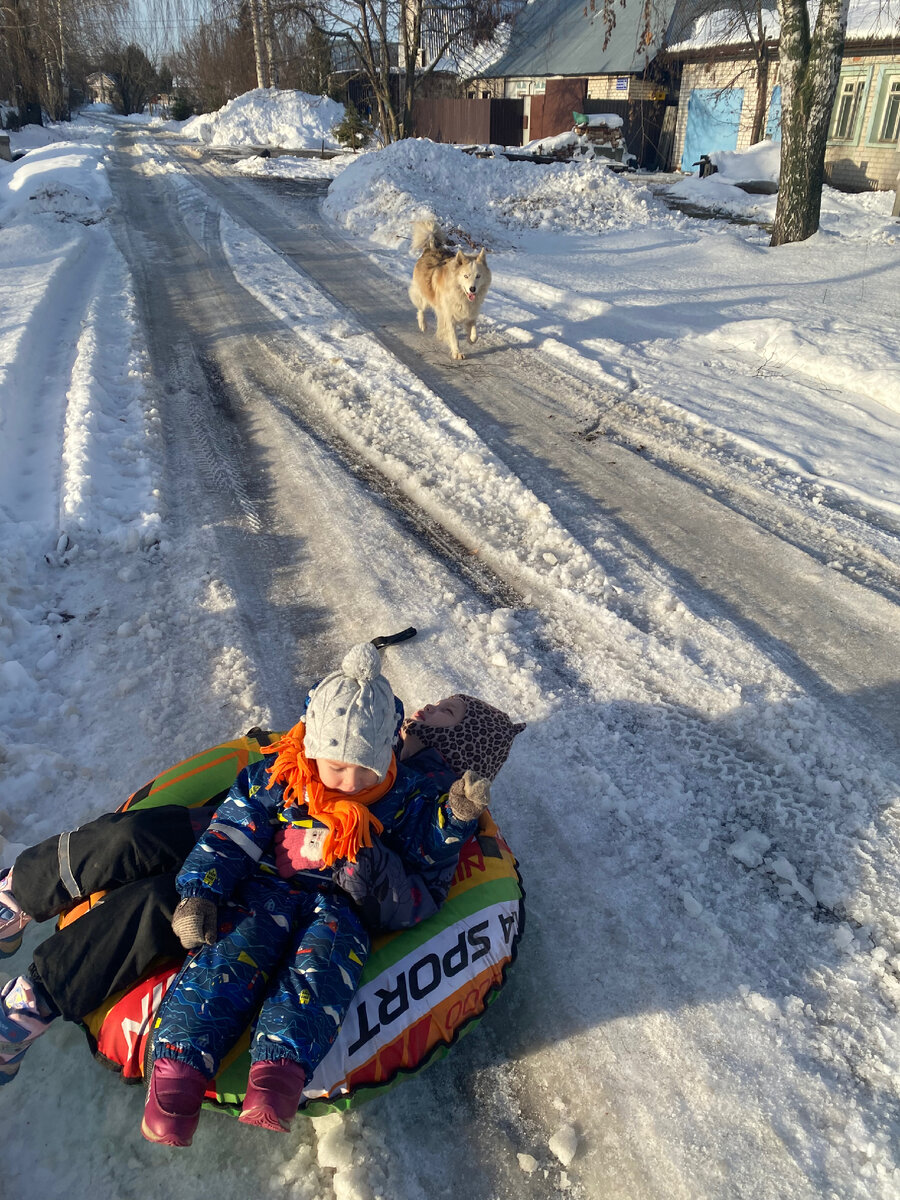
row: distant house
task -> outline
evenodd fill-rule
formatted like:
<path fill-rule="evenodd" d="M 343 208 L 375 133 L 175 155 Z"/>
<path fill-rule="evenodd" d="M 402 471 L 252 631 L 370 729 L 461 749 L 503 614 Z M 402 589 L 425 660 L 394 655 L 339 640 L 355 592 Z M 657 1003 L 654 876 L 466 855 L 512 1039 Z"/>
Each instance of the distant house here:
<path fill-rule="evenodd" d="M 104 72 L 98 71 L 88 76 L 86 82 L 88 90 L 88 98 L 91 103 L 113 104 L 118 98 L 116 83 L 111 76 Z"/>
<path fill-rule="evenodd" d="M 665 110 L 675 104 L 667 74 L 656 58 L 665 41 L 677 0 L 662 0 L 654 6 L 652 26 L 644 28 L 644 5 L 633 0 L 624 7 L 615 4 L 615 25 L 610 32 L 605 25 L 602 0 L 534 0 L 515 16 L 504 52 L 471 81 L 469 96 L 522 100 L 523 106 L 522 143 L 551 137 L 573 126 L 573 112 L 592 114 L 608 111 L 623 116 L 626 144 L 642 165 L 655 166 L 668 157 Z"/>
<path fill-rule="evenodd" d="M 846 41 L 826 151 L 826 181 L 847 191 L 894 189 L 900 170 L 900 24 L 887 22 L 879 5 L 875 9 L 865 0 L 851 0 Z M 673 28 L 669 48 L 673 76 L 680 77 L 679 101 L 672 160 L 673 167 L 692 172 L 701 155 L 714 150 L 741 150 L 749 146 L 760 73 L 751 44 L 737 30 L 733 18 L 736 9 L 723 6 L 716 12 Z M 766 64 L 762 86 L 766 117 L 764 133 L 780 141 L 781 90 L 778 78 L 778 24 L 772 0 L 765 16 Z"/>

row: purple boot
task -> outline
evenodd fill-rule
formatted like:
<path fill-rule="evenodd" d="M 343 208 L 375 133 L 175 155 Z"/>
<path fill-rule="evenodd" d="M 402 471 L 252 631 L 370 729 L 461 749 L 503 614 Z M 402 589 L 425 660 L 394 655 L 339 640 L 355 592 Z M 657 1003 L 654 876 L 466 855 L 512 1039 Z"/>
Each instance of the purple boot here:
<path fill-rule="evenodd" d="M 297 1112 L 302 1092 L 306 1079 L 304 1068 L 293 1060 L 283 1059 L 251 1063 L 247 1089 L 239 1119 L 242 1123 L 281 1132 L 289 1132 Z"/>
<path fill-rule="evenodd" d="M 199 1121 L 203 1097 L 210 1081 L 201 1072 L 178 1060 L 159 1057 L 153 1064 L 141 1128 L 143 1136 L 149 1141 L 175 1147 L 189 1147 Z"/>

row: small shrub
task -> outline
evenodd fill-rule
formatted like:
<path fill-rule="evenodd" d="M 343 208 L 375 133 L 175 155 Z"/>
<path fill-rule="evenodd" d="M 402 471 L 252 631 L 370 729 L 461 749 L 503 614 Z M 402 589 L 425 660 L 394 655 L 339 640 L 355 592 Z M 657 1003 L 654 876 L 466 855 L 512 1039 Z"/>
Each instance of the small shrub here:
<path fill-rule="evenodd" d="M 179 121 L 187 120 L 193 113 L 193 106 L 185 97 L 178 95 L 172 101 L 170 107 L 170 116 L 172 120 Z"/>
<path fill-rule="evenodd" d="M 346 105 L 345 115 L 342 121 L 332 129 L 333 135 L 340 144 L 355 150 L 360 149 L 366 145 L 372 135 L 372 125 L 361 116 L 353 103 L 348 101 Z"/>

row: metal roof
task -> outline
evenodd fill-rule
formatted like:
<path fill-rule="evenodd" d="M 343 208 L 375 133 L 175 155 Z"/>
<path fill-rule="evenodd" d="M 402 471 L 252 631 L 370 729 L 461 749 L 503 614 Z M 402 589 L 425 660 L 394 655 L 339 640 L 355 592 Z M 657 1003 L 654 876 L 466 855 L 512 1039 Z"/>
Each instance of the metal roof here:
<path fill-rule="evenodd" d="M 662 0 L 653 6 L 653 40 L 647 45 L 640 45 L 645 8 L 643 0 L 629 0 L 624 8 L 617 0 L 611 0 L 610 7 L 615 16 L 615 26 L 605 48 L 606 30 L 603 18 L 604 0 L 595 0 L 597 11 L 591 11 L 591 0 L 532 0 L 516 16 L 507 50 L 495 63 L 483 70 L 484 77 L 621 75 L 641 73 L 663 43 L 676 0 Z"/>

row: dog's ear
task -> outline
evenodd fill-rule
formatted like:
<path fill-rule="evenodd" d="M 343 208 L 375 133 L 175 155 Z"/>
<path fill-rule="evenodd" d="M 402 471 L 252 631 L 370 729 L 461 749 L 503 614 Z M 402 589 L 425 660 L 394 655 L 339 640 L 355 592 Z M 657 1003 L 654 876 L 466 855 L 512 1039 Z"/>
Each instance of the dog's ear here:
<path fill-rule="evenodd" d="M 466 257 L 463 252 L 462 249 L 458 249 L 456 256 L 456 261 L 459 265 L 466 261 Z"/>
<path fill-rule="evenodd" d="M 482 248 L 476 258 L 476 262 L 484 262 L 486 258 L 486 249 Z"/>

